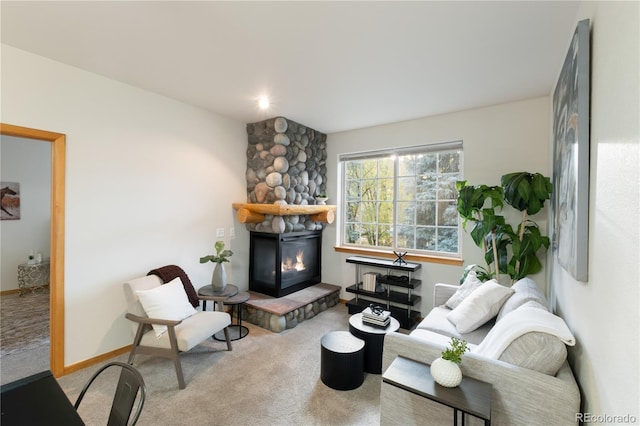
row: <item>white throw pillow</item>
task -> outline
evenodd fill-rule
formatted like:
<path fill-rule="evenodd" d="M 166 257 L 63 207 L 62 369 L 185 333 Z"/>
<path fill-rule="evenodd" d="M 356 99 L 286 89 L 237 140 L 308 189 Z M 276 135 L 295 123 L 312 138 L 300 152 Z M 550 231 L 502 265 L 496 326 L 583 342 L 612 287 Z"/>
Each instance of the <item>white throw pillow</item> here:
<path fill-rule="evenodd" d="M 448 314 L 447 319 L 454 325 L 461 334 L 468 333 L 476 329 L 497 315 L 501 307 L 510 296 L 514 293 L 513 289 L 505 287 L 499 284 L 494 280 L 490 280 L 481 285 L 466 298 L 453 310 Z"/>
<path fill-rule="evenodd" d="M 161 285 L 150 290 L 143 290 L 135 291 L 148 317 L 152 318 L 170 320 L 182 320 L 189 317 L 197 312 L 189 302 L 188 298 L 181 281 L 180 278 L 176 278 L 168 283 Z M 152 324 L 157 338 L 167 331 L 167 326 Z"/>
<path fill-rule="evenodd" d="M 475 271 L 471 270 L 473 271 L 469 271 L 463 283 L 449 299 L 445 302 L 445 306 L 453 310 L 466 298 L 477 288 L 483 283 L 479 280 Z"/>

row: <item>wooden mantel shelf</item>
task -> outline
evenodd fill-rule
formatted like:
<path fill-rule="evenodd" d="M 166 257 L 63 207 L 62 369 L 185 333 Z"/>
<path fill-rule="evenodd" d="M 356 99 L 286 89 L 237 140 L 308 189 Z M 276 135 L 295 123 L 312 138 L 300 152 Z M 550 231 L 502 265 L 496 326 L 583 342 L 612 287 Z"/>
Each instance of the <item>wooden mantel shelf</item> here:
<path fill-rule="evenodd" d="M 311 220 L 318 222 L 333 223 L 335 217 L 336 205 L 290 205 L 233 203 L 233 208 L 237 210 L 236 217 L 240 223 L 258 223 L 264 221 L 266 215 L 286 216 L 289 215 L 310 215 Z"/>

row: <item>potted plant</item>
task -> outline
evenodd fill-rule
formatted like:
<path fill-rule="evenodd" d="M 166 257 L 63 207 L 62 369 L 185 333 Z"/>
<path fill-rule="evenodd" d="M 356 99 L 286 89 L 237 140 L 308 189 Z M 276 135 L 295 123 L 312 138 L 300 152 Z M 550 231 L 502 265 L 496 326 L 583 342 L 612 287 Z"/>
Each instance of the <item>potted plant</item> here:
<path fill-rule="evenodd" d="M 433 361 L 430 368 L 433 379 L 439 384 L 446 387 L 456 387 L 462 382 L 462 373 L 459 367 L 462 359 L 462 356 L 468 349 L 466 340 L 458 339 L 452 336 L 450 344 L 442 353 L 442 356 Z"/>
<path fill-rule="evenodd" d="M 543 247 L 547 250 L 550 242 L 548 237 L 541 234 L 539 227 L 529 216 L 536 214 L 543 208 L 546 200 L 550 199 L 553 187 L 549 178 L 538 173 L 518 172 L 501 176 L 501 186 L 493 186 L 481 185 L 471 186 L 465 181 L 459 181 L 455 184 L 458 191 L 457 209 L 463 220 L 464 229 L 469 222 L 474 223 L 470 233 L 475 244 L 482 249 L 487 265 L 486 269 L 477 265 L 472 265 L 465 270 L 465 274 L 471 269 L 475 269 L 480 279 L 487 280 L 505 273 L 514 281 L 538 272 L 543 268 L 538 256 L 538 251 Z M 505 217 L 499 214 L 506 203 L 521 212 L 520 222 L 516 228 L 506 222 Z"/>
<path fill-rule="evenodd" d="M 205 263 L 210 261 L 216 263 L 212 276 L 211 284 L 215 293 L 224 291 L 227 283 L 226 272 L 223 264 L 230 261 L 229 259 L 233 254 L 232 250 L 225 249 L 225 244 L 222 240 L 215 243 L 216 255 L 208 255 L 200 258 L 200 263 Z"/>
<path fill-rule="evenodd" d="M 316 195 L 315 199 L 316 199 L 318 205 L 325 205 L 328 198 L 326 194 L 322 193 L 317 195 Z"/>

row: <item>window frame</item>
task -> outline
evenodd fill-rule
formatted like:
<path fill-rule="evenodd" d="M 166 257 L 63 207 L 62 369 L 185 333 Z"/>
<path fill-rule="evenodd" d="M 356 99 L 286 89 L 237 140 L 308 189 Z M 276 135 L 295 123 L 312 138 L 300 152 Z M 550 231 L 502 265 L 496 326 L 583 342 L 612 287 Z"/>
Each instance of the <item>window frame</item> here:
<path fill-rule="evenodd" d="M 398 157 L 414 154 L 424 154 L 443 153 L 447 151 L 458 151 L 459 168 L 457 180 L 463 180 L 463 140 L 457 140 L 449 142 L 443 142 L 397 148 L 338 154 L 338 199 L 341 206 L 337 236 L 337 248 L 345 250 L 358 250 L 392 254 L 396 251 L 406 252 L 411 256 L 457 259 L 462 259 L 462 229 L 460 217 L 457 215 L 457 253 L 431 250 L 410 249 L 397 247 L 398 224 L 398 204 L 403 201 L 398 199 L 399 172 Z M 395 155 L 393 169 L 393 186 L 394 190 L 392 199 L 393 207 L 393 228 L 392 247 L 356 244 L 346 242 L 348 208 L 347 193 L 346 162 L 351 161 L 373 159 L 378 159 Z M 378 195 L 376 202 L 381 202 Z M 416 225 L 415 221 L 412 225 L 415 229 Z M 435 203 L 439 201 L 436 196 Z"/>

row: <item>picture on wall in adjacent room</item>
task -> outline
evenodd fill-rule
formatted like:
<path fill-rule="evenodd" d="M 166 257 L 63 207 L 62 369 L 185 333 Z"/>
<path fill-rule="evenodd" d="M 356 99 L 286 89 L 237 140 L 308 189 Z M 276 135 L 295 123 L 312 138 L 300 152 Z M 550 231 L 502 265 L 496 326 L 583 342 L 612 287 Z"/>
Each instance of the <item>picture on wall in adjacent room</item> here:
<path fill-rule="evenodd" d="M 553 217 L 552 232 L 553 250 L 559 264 L 578 281 L 587 281 L 588 247 L 588 207 L 589 185 L 589 140 L 590 52 L 589 19 L 579 22 L 573 37 L 554 91 L 553 100 L 553 131 L 554 141 L 553 178 L 554 194 L 552 198 Z"/>
<path fill-rule="evenodd" d="M 13 182 L 0 182 L 1 192 L 1 207 L 0 220 L 16 220 L 20 219 L 20 187 L 19 183 Z"/>

